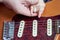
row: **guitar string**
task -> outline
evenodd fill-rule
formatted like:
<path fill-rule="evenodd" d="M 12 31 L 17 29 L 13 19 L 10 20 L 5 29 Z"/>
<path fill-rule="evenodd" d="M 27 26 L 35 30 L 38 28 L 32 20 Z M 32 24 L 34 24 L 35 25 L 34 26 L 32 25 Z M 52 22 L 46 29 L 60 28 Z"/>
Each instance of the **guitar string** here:
<path fill-rule="evenodd" d="M 32 22 L 32 20 L 23 20 L 27 22 Z M 46 20 L 38 20 L 37 21 L 41 22 L 44 21 L 48 21 Z M 19 23 L 19 22 L 12 21 L 8 21 L 8 22 L 12 22 Z M 58 20 L 51 20 L 54 21 L 60 21 L 60 19 L 56 19 Z"/>
<path fill-rule="evenodd" d="M 47 23 L 39 23 L 37 24 L 38 26 L 47 26 Z M 32 26 L 33 24 L 25 24 L 25 26 Z M 54 26 L 54 25 L 57 25 L 57 23 L 52 24 Z M 18 25 L 19 26 L 19 24 Z M 59 23 L 58 23 L 59 24 Z"/>
<path fill-rule="evenodd" d="M 40 28 L 43 29 L 45 28 Z M 39 26 L 41 26 L 40 24 Z M 31 27 L 30 25 L 29 27 Z"/>
<path fill-rule="evenodd" d="M 38 22 L 38 25 L 42 26 L 42 25 L 44 26 L 48 24 L 43 22 L 40 23 L 40 22 Z M 33 25 L 29 23 L 29 24 L 26 23 L 25 26 L 30 26 L 30 25 Z M 54 24 L 53 25 L 55 24 L 56 25 L 56 24 L 59 24 L 59 22 L 57 23 L 57 22 L 53 22 Z M 19 21 L 18 24 L 19 24 Z M 44 25 L 43 24 L 44 24 Z"/>
<path fill-rule="evenodd" d="M 43 22 L 44 22 L 38 21 L 39 24 L 48 24 Z M 57 22 L 54 22 L 55 24 L 57 24 Z M 28 24 L 25 25 L 26 27 Z M 29 21 L 29 22 L 32 22 L 32 21 Z M 31 26 L 29 26 L 30 28 Z M 46 22 L 46 19 L 45 22 Z M 38 25 L 41 26 L 41 25 Z M 56 21 L 56 20 L 55 21 Z M 18 22 L 19 23 L 19 22 Z M 41 23 L 40 22 L 41 22 Z M 58 22 L 59 23 L 59 22 Z M 30 25 L 30 24 L 29 25 Z M 53 24 L 54 25 L 54 24 Z M 45 26 L 45 25 L 44 25 Z M 44 28 L 43 29 L 44 29 Z"/>

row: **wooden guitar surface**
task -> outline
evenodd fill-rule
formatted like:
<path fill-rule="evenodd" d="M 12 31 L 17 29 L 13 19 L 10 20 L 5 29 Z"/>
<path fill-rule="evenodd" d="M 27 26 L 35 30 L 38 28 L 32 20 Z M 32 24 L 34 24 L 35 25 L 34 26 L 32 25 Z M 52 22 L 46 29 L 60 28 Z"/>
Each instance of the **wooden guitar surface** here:
<path fill-rule="evenodd" d="M 53 0 L 51 1 L 46 3 L 46 7 L 43 14 L 42 13 L 42 17 L 49 17 L 53 16 L 60 15 L 60 7 L 59 9 L 60 5 L 60 0 Z M 0 4 L 0 40 L 2 40 L 2 33 L 3 27 L 3 23 L 6 19 L 6 21 L 11 21 L 14 15 L 15 17 L 16 13 L 12 10 L 9 9 L 2 4 Z M 58 36 L 59 36 L 57 39 L 58 40 L 60 40 L 59 38 L 60 38 L 60 36 L 59 35 L 55 35 Z M 56 39 L 55 39 L 55 40 L 56 40 Z"/>

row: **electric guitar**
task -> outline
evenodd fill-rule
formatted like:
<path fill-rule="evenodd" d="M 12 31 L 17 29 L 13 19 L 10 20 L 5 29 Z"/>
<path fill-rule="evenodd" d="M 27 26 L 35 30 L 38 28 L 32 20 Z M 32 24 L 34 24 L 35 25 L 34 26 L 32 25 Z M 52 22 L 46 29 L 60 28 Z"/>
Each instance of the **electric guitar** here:
<path fill-rule="evenodd" d="M 52 21 L 55 20 L 55 17 L 57 21 L 59 19 L 59 17 L 57 17 L 57 15 L 60 15 L 60 8 L 59 8 L 60 7 L 60 0 L 57 1 L 57 0 L 52 0 L 52 1 L 46 3 L 46 7 L 44 13 L 42 14 L 42 18 L 39 19 L 40 18 L 34 17 L 33 19 L 31 18 L 32 20 L 29 21 L 33 22 L 33 19 L 37 20 L 38 19 L 38 22 L 39 22 L 39 20 L 42 20 L 43 19 L 43 20 L 46 20 L 47 23 L 47 19 L 52 19 Z M 20 22 L 21 20 L 19 17 L 21 17 L 19 16 L 18 18 L 17 17 L 16 18 L 19 19 L 17 20 L 15 19 L 15 17 L 13 18 L 13 16 L 15 16 L 16 14 L 15 14 L 16 13 L 7 8 L 3 4 L 0 4 L 0 21 L 2 21 L 0 22 L 0 40 L 4 39 L 2 38 L 3 31 L 2 31 L 3 30 L 3 23 L 4 21 L 12 21 L 12 18 L 13 18 L 13 20 L 15 20 L 15 22 L 17 22 L 17 21 Z M 29 28 L 27 29 L 28 31 L 27 31 L 27 35 L 29 35 L 29 33 L 30 33 L 30 36 L 29 36 L 30 38 L 28 38 L 30 40 L 30 38 L 32 39 L 36 39 L 36 40 L 43 40 L 43 38 L 46 40 L 50 38 L 50 40 L 52 39 L 53 40 L 54 39 L 54 40 L 60 40 L 60 34 L 56 34 L 57 32 L 55 32 L 54 30 L 53 31 L 54 33 L 52 34 L 53 36 L 47 36 L 47 31 L 46 34 L 44 35 L 45 32 L 46 31 L 46 28 L 45 27 L 43 27 L 43 31 L 42 32 L 41 31 L 38 31 L 38 34 L 37 35 L 39 35 L 38 37 L 32 37 L 32 35 L 31 35 L 32 33 L 30 33 L 30 31 L 32 32 L 32 30 L 30 30 Z M 25 39 L 23 35 L 22 38 L 17 37 L 17 35 L 18 33 L 17 33 L 18 32 L 19 23 L 15 23 L 16 25 L 18 26 L 17 29 L 14 31 L 14 37 L 12 36 L 12 40 L 16 38 L 17 40 L 21 39 L 22 40 L 23 39 L 24 40 Z M 42 32 L 44 32 L 43 35 L 41 35 L 42 34 Z M 41 24 L 40 24 L 41 28 L 42 28 Z M 42 29 L 38 29 L 38 30 L 42 30 Z M 28 19 L 31 19 L 28 17 Z M 16 30 L 17 32 L 15 33 Z M 13 29 L 15 28 L 13 27 Z M 46 37 L 46 39 L 44 37 Z M 40 28 L 40 27 L 37 27 Z M 26 30 L 26 29 L 23 29 Z M 23 31 L 26 32 L 26 31 Z M 51 16 L 53 16 L 51 17 Z M 45 18 L 47 18 L 45 19 Z M 26 19 L 28 21 L 28 20 Z M 32 23 L 31 24 L 32 25 Z M 23 34 L 24 35 L 24 33 Z M 26 35 L 26 33 L 25 34 Z M 44 35 L 44 37 L 43 36 Z M 27 39 L 27 37 L 26 38 Z M 44 17 L 44 18 L 43 18 Z M 24 20 L 25 20 L 25 19 Z M 19 20 L 19 21 L 18 20 Z M 43 21 L 42 22 L 43 22 Z M 13 22 L 14 23 L 14 22 Z M 29 23 L 29 22 L 28 23 Z M 43 24 L 43 23 L 42 23 Z M 17 25 L 18 24 L 18 25 Z M 14 25 L 13 25 L 14 26 Z M 29 26 L 28 26 L 29 27 Z M 47 27 L 47 26 L 46 26 Z M 16 27 L 15 27 L 16 28 Z M 25 28 L 25 27 L 24 27 Z M 32 29 L 32 28 L 31 28 Z M 30 30 L 30 31 L 29 31 Z M 45 31 L 44 31 L 45 30 Z M 57 30 L 56 31 L 57 31 Z M 8 32 L 9 33 L 9 32 Z M 15 34 L 16 34 L 16 35 Z M 53 34 L 54 34 L 54 35 Z M 40 35 L 41 35 L 41 36 Z M 31 36 L 31 37 L 30 36 Z M 48 37 L 48 38 L 47 38 Z"/>
<path fill-rule="evenodd" d="M 4 26 L 3 39 L 6 40 L 54 40 L 56 34 L 60 34 L 60 14 L 59 16 L 49 17 L 40 17 L 42 18 L 34 17 L 29 17 L 21 15 L 15 15 L 12 20 L 12 22 L 4 22 Z"/>

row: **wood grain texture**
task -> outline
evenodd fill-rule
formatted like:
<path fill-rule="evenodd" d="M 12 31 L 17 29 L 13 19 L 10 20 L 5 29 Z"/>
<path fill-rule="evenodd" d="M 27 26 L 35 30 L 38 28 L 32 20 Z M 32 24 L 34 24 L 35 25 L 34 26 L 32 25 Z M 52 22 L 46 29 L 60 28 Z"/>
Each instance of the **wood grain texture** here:
<path fill-rule="evenodd" d="M 50 16 L 56 16 L 56 15 L 60 15 L 60 0 L 52 0 L 52 1 L 46 3 L 46 7 L 43 14 L 42 14 L 42 17 L 50 17 Z M 13 10 L 8 9 L 7 7 L 5 7 L 3 4 L 0 4 L 0 40 L 2 40 L 2 31 L 3 31 L 3 21 L 7 20 L 6 21 L 11 21 L 12 17 L 17 14 Z M 58 37 L 58 40 L 60 40 L 60 37 L 58 37 L 58 34 L 57 37 Z M 55 39 L 55 40 L 57 40 Z M 59 35 L 60 36 L 60 35 Z"/>

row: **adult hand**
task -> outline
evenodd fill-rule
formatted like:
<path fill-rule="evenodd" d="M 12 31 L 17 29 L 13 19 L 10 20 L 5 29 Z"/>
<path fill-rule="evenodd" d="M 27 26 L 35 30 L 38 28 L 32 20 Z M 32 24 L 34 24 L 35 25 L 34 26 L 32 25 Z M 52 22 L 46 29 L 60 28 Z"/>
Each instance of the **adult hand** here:
<path fill-rule="evenodd" d="M 37 13 L 35 13 L 31 14 L 31 10 L 30 12 L 29 7 L 31 4 L 35 4 L 38 3 L 38 0 L 3 0 L 4 4 L 14 10 L 16 13 L 21 14 L 23 15 L 32 17 L 33 16 L 37 16 Z"/>

